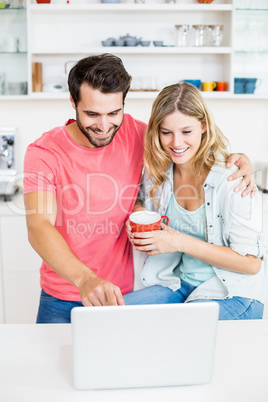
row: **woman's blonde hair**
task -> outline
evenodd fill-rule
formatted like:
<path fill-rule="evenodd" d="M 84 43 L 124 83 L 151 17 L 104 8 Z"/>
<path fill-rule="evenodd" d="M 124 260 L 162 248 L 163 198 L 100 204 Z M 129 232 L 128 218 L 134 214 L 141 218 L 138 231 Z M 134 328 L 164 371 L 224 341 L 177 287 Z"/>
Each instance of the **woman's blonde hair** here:
<path fill-rule="evenodd" d="M 170 158 L 163 148 L 160 141 L 160 127 L 162 122 L 165 117 L 177 111 L 189 116 L 194 117 L 207 127 L 202 136 L 200 147 L 192 162 L 192 167 L 195 174 L 206 169 L 210 170 L 213 164 L 225 162 L 229 155 L 226 149 L 228 141 L 216 125 L 212 115 L 204 101 L 198 89 L 190 83 L 183 82 L 165 87 L 159 94 L 153 103 L 152 110 L 145 136 L 144 165 L 150 179 L 153 179 L 153 186 L 150 192 L 150 196 L 154 200 L 155 193 L 159 187 L 166 179 L 166 171 L 171 162 Z"/>

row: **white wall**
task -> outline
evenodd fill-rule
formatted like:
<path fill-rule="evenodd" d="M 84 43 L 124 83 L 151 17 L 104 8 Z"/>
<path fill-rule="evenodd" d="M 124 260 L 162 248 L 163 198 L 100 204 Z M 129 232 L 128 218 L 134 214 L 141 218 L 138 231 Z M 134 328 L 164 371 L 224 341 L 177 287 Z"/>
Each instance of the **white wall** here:
<path fill-rule="evenodd" d="M 229 138 L 232 152 L 242 152 L 247 154 L 250 158 L 256 171 L 261 166 L 268 166 L 268 100 L 237 100 L 229 99 L 227 100 L 211 99 L 206 101 L 211 109 L 218 125 L 225 135 Z M 0 100 L 0 126 L 16 126 L 18 129 L 17 144 L 18 152 L 18 171 L 22 171 L 24 155 L 27 145 L 36 139 L 45 131 L 56 126 L 61 125 L 70 118 L 75 118 L 75 113 L 70 104 L 69 100 Z M 143 121 L 148 121 L 151 109 L 152 101 L 144 100 L 127 100 L 125 110 L 126 112 Z"/>
<path fill-rule="evenodd" d="M 253 164 L 254 169 L 258 169 L 262 166 L 268 166 L 268 100 L 236 100 L 231 99 L 225 100 L 213 99 L 207 99 L 206 102 L 213 113 L 216 123 L 229 140 L 231 145 L 231 152 L 243 152 L 249 156 Z M 148 122 L 152 102 L 142 101 L 129 101 L 126 105 L 125 111 L 132 113 L 135 117 Z"/>

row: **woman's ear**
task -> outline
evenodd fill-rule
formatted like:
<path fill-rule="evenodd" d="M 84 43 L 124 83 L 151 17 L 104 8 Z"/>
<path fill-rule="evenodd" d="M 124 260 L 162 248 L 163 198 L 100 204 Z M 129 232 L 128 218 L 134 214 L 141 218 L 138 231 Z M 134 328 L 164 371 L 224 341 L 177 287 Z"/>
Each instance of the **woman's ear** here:
<path fill-rule="evenodd" d="M 205 131 L 206 133 L 207 127 L 206 122 L 204 118 L 201 122 L 202 131 L 202 135 Z"/>

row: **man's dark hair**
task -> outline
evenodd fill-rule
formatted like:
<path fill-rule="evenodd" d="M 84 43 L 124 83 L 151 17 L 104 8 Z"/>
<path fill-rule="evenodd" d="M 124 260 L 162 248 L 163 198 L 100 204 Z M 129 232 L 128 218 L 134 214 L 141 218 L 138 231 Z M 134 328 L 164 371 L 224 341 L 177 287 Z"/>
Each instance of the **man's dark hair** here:
<path fill-rule="evenodd" d="M 91 56 L 85 58 L 77 62 L 70 71 L 68 78 L 68 84 L 70 93 L 76 106 L 80 100 L 80 88 L 83 83 L 86 83 L 94 89 L 96 89 L 103 93 L 112 93 L 123 92 L 123 103 L 130 87 L 131 77 L 126 70 L 121 59 L 114 55 L 106 53 L 106 54 Z"/>

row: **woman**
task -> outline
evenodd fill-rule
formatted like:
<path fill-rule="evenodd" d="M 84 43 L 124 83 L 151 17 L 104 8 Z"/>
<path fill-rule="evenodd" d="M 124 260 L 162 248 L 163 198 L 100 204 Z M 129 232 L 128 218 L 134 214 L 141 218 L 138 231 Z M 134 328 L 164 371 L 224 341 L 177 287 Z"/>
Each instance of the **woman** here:
<path fill-rule="evenodd" d="M 261 319 L 263 312 L 264 288 L 265 277 L 263 257 L 266 252 L 262 232 L 262 219 L 261 196 L 257 191 L 256 197 L 241 197 L 240 192 L 234 193 L 233 189 L 239 181 L 230 182 L 226 179 L 236 168 L 227 169 L 224 164 L 229 155 L 226 150 L 227 140 L 216 125 L 199 91 L 190 83 L 180 83 L 164 88 L 154 102 L 145 138 L 145 173 L 138 200 L 135 205 L 134 211 L 142 209 L 152 210 L 169 217 L 169 227 L 161 222 L 161 230 L 144 233 L 131 233 L 129 222 L 127 222 L 128 237 L 137 250 L 145 252 L 148 256 L 141 274 L 143 282 L 146 288 L 124 296 L 126 304 L 178 303 L 218 301 L 220 307 L 220 319 Z"/>

